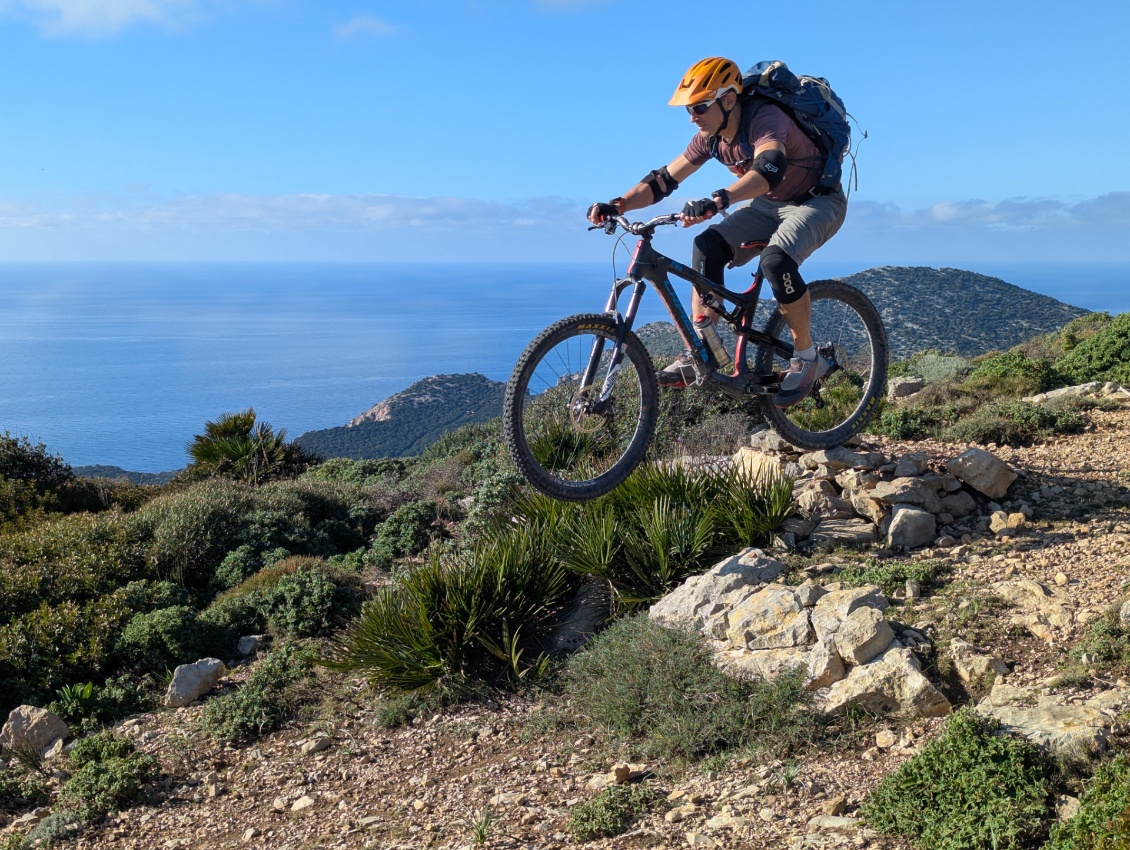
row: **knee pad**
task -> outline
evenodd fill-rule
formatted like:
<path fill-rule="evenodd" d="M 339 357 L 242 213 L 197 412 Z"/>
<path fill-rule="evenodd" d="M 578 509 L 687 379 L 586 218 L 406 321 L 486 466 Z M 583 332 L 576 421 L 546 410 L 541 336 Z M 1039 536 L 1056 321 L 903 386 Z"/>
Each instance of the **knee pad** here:
<path fill-rule="evenodd" d="M 725 267 L 734 257 L 733 249 L 720 233 L 716 229 L 708 228 L 697 235 L 694 240 L 692 254 L 692 267 L 712 282 L 718 285 L 723 285 Z"/>
<path fill-rule="evenodd" d="M 764 277 L 769 283 L 779 304 L 788 304 L 799 300 L 808 288 L 800 274 L 798 263 L 777 245 L 770 245 L 761 252 L 760 259 L 760 268 Z"/>

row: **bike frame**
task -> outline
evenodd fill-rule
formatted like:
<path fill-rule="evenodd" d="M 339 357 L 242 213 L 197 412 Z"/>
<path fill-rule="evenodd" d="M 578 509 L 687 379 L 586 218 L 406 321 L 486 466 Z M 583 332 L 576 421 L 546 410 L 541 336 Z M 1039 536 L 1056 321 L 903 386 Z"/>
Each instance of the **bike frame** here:
<path fill-rule="evenodd" d="M 617 337 L 608 374 L 599 397 L 604 402 L 611 393 L 612 383 L 624 355 L 624 339 L 632 328 L 648 281 L 653 285 L 671 316 L 681 339 L 692 355 L 692 363 L 697 376 L 696 386 L 707 384 L 715 385 L 729 396 L 740 399 L 752 395 L 774 395 L 778 389 L 780 376 L 755 374 L 747 367 L 745 354 L 747 342 L 770 347 L 778 357 L 787 360 L 793 356 L 792 341 L 776 339 L 751 327 L 763 282 L 760 270 L 754 275 L 754 282 L 745 293 L 736 293 L 715 284 L 694 270 L 656 251 L 652 244 L 655 227 L 664 224 L 672 224 L 679 220 L 679 216 L 661 216 L 637 231 L 640 238 L 625 277 L 614 282 L 605 312 L 616 317 Z M 702 299 L 723 317 L 733 329 L 736 336 L 734 355 L 735 369 L 729 376 L 716 372 L 719 364 L 709 348 L 696 332 L 669 278 L 669 274 L 690 282 Z M 604 340 L 597 340 L 581 385 L 591 387 L 604 349 Z M 621 313 L 618 306 L 621 296 L 630 286 L 632 290 L 625 312 Z"/>

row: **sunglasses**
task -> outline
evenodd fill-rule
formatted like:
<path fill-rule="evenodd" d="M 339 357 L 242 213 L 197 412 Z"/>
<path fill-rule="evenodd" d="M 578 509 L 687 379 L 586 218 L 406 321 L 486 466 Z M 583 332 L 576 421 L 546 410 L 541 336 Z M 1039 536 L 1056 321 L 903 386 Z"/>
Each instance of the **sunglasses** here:
<path fill-rule="evenodd" d="M 700 116 L 704 115 L 711 107 L 715 103 L 717 99 L 712 99 L 712 100 L 687 106 L 685 107 L 689 114 Z"/>

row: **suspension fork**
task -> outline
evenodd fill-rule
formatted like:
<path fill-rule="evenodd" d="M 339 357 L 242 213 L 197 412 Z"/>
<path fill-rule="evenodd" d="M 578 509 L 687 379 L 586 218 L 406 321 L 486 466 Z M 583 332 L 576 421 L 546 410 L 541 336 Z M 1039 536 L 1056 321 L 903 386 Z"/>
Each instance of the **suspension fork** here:
<path fill-rule="evenodd" d="M 604 313 L 615 316 L 616 326 L 616 334 L 609 366 L 597 401 L 602 404 L 609 399 L 614 381 L 626 352 L 625 340 L 634 323 L 646 286 L 645 281 L 641 278 L 628 277 L 614 281 Z M 582 390 L 592 386 L 605 350 L 605 339 L 598 336 L 595 340 L 581 383 Z M 632 291 L 626 311 L 622 314 L 617 309 L 619 300 L 624 290 L 632 286 Z"/>

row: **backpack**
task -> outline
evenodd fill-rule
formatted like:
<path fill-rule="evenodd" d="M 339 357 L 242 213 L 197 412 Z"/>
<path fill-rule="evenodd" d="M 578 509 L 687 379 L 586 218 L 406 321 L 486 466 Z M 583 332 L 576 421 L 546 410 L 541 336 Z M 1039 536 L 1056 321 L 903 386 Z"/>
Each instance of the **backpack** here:
<path fill-rule="evenodd" d="M 854 174 L 854 157 L 851 153 L 851 132 L 848 120 L 850 116 L 843 103 L 824 78 L 796 75 L 782 61 L 761 61 L 743 74 L 743 124 L 750 119 L 760 106 L 770 102 L 783 109 L 826 157 L 824 167 L 812 193 L 821 194 L 834 190 L 842 179 L 842 166 L 845 156 L 852 156 L 852 174 Z M 745 132 L 739 134 L 743 155 L 753 157 Z"/>

